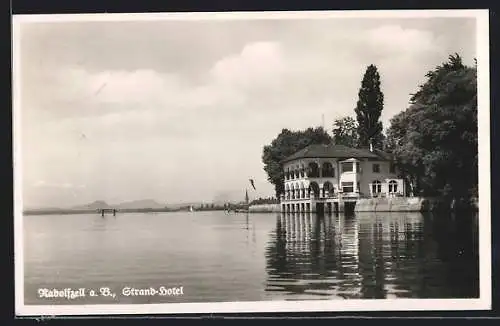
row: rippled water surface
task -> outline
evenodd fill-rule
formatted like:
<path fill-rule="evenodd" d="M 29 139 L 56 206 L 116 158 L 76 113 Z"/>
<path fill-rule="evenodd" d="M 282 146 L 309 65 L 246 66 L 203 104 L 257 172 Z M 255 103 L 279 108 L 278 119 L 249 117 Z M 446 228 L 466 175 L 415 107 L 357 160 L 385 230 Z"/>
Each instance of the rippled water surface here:
<path fill-rule="evenodd" d="M 477 219 L 472 216 L 426 216 L 416 213 L 360 213 L 354 216 L 338 216 L 255 214 L 229 214 L 217 212 L 197 212 L 126 214 L 102 217 L 98 215 L 40 215 L 24 216 L 25 304 L 129 303 L 196 302 L 369 298 L 463 298 L 478 297 Z M 108 286 L 117 297 L 85 297 L 72 300 L 38 297 L 38 289 L 85 288 L 86 292 Z M 161 288 L 182 287 L 183 294 L 176 296 L 125 296 L 122 292 L 123 287 Z"/>

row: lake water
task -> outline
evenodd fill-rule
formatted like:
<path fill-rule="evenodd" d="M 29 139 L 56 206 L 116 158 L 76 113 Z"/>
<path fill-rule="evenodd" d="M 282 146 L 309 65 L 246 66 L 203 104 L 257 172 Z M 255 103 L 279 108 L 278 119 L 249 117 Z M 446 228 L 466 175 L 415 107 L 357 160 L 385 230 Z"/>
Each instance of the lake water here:
<path fill-rule="evenodd" d="M 185 212 L 105 215 L 33 215 L 24 217 L 25 304 L 55 304 L 204 302 L 282 300 L 373 298 L 470 298 L 479 296 L 477 226 L 477 218 L 469 216 L 424 216 L 418 213 L 359 213 L 354 216 L 323 216 L 300 214 L 237 214 L 215 211 L 211 212 Z M 167 296 L 125 296 L 122 291 L 124 287 L 166 289 L 182 287 L 182 294 Z M 85 288 L 86 296 L 70 300 L 62 298 L 41 298 L 38 291 L 43 289 Z M 116 296 L 88 296 L 90 290 L 98 291 L 107 286 Z"/>

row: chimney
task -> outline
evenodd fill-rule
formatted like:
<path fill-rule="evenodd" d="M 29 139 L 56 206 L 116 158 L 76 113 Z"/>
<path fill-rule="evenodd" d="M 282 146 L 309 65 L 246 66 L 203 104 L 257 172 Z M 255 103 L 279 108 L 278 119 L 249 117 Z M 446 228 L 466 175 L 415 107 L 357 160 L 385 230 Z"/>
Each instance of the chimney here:
<path fill-rule="evenodd" d="M 373 152 L 373 144 L 371 140 L 370 140 L 369 144 L 369 148 L 370 152 Z"/>

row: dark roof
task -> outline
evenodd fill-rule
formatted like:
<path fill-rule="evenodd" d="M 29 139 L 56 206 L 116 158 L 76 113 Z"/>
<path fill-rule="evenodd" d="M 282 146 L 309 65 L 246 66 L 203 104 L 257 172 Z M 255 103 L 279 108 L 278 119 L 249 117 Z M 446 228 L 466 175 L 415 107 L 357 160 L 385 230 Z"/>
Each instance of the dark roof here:
<path fill-rule="evenodd" d="M 394 160 L 394 156 L 390 153 L 388 153 L 378 149 L 374 149 L 374 153 L 384 160 L 390 161 Z"/>
<path fill-rule="evenodd" d="M 302 158 L 341 158 L 345 159 L 352 158 L 366 158 L 384 160 L 390 160 L 392 159 L 391 155 L 382 151 L 375 149 L 372 153 L 369 149 L 359 148 L 353 148 L 342 145 L 328 144 L 312 144 L 281 161 L 283 163 Z"/>

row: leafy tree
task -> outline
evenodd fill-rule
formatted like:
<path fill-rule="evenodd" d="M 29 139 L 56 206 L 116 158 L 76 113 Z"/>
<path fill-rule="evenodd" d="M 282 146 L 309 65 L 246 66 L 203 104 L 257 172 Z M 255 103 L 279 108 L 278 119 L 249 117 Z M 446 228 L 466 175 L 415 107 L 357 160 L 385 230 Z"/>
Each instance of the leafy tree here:
<path fill-rule="evenodd" d="M 281 161 L 296 152 L 312 144 L 329 144 L 332 140 L 331 136 L 321 127 L 317 128 L 311 128 L 301 131 L 291 131 L 287 129 L 283 129 L 279 135 L 268 145 L 264 146 L 262 158 L 264 165 L 264 169 L 268 176 L 268 181 L 272 183 L 275 187 L 276 198 L 284 192 L 284 176 Z"/>
<path fill-rule="evenodd" d="M 383 132 L 382 122 L 379 121 L 383 108 L 384 100 L 384 96 L 380 88 L 381 84 L 379 73 L 375 65 L 369 65 L 366 70 L 359 89 L 357 105 L 355 109 L 358 125 L 357 129 L 359 138 L 358 145 L 362 147 L 369 146 L 371 140 L 374 147 L 381 148 L 383 140 L 382 130 Z"/>
<path fill-rule="evenodd" d="M 334 143 L 350 147 L 357 147 L 358 143 L 358 133 L 357 129 L 358 127 L 356 121 L 351 117 L 343 117 L 334 121 L 333 136 Z"/>
<path fill-rule="evenodd" d="M 453 198 L 466 198 L 476 195 L 478 179 L 477 100 L 477 73 L 476 66 L 470 67 L 464 65 L 460 56 L 456 54 L 449 57 L 448 61 L 426 74 L 427 80 L 411 98 L 410 107 L 392 118 L 390 127 L 387 135 L 386 146 L 395 156 L 399 168 L 408 176 L 408 180 L 414 185 L 416 191 L 424 195 L 441 195 Z"/>

